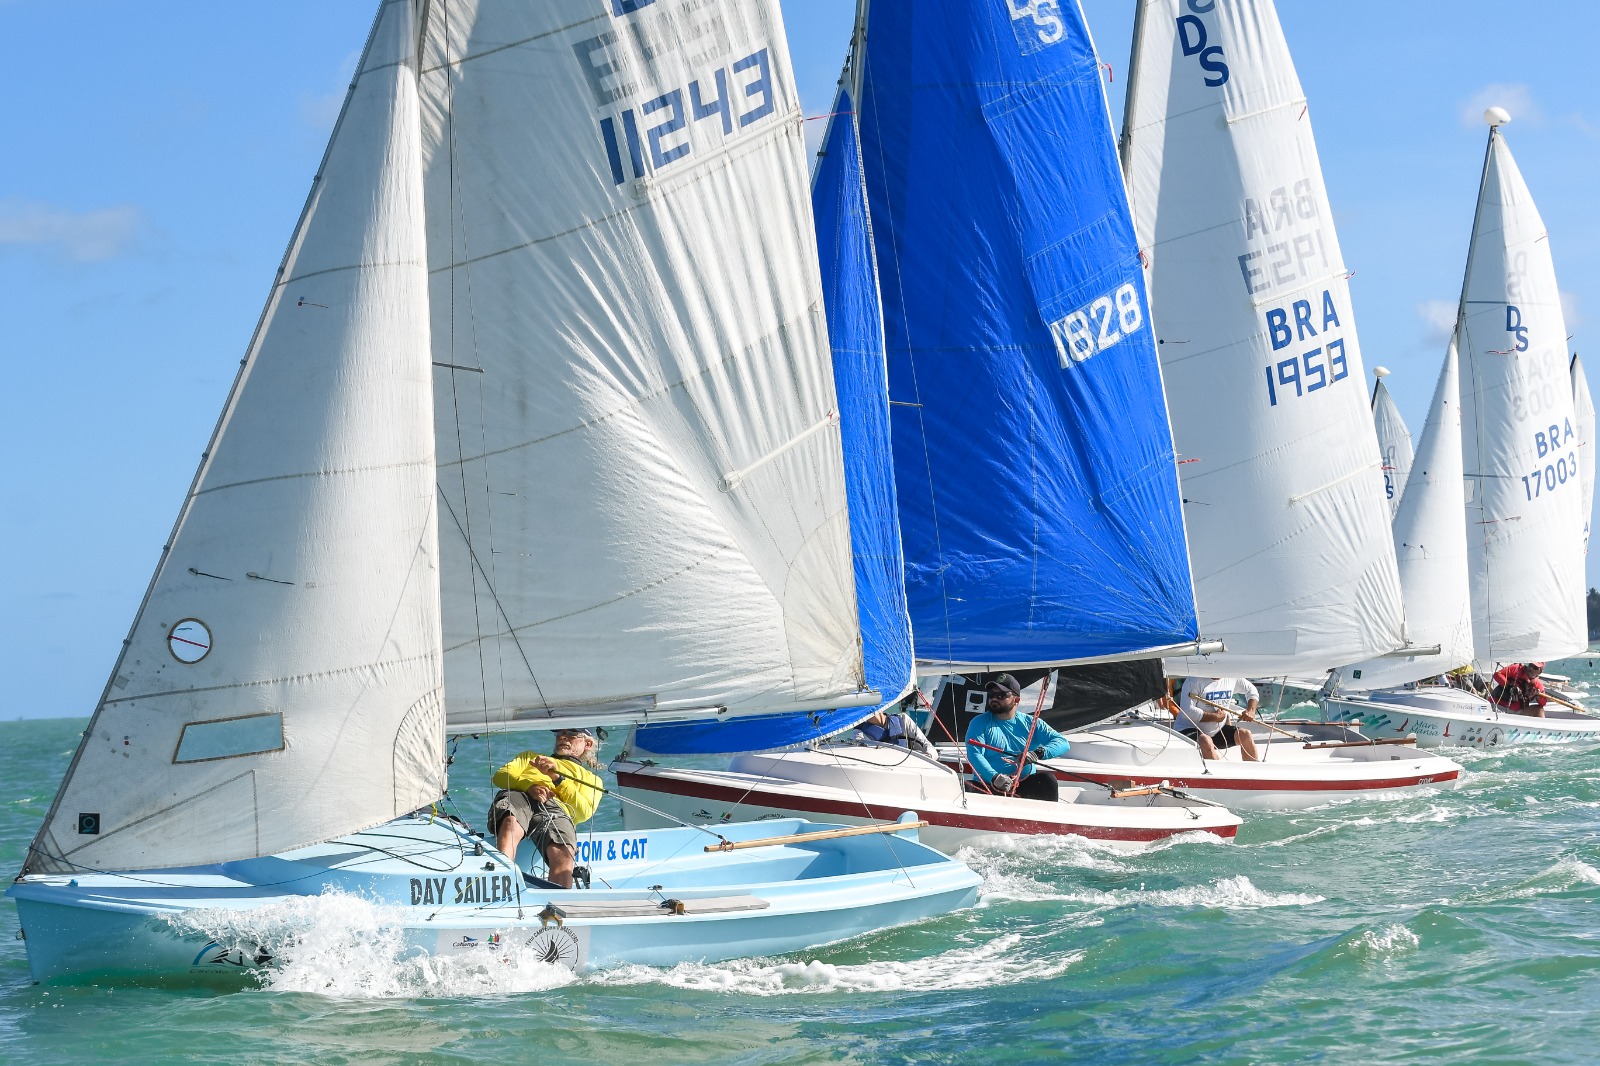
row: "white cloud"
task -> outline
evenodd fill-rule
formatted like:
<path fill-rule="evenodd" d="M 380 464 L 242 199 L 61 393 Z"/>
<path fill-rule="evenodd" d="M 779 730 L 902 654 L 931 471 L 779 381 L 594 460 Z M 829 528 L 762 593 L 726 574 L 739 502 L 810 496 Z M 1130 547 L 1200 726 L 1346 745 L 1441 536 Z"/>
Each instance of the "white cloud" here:
<path fill-rule="evenodd" d="M 1542 123 L 1544 117 L 1542 111 L 1534 100 L 1528 86 L 1522 83 L 1490 83 L 1471 95 L 1460 106 L 1459 116 L 1463 125 L 1469 127 L 1483 126 L 1485 110 L 1492 106 L 1504 107 L 1510 114 L 1513 120 L 1534 124 Z"/>
<path fill-rule="evenodd" d="M 1447 342 L 1455 328 L 1459 304 L 1453 301 L 1435 299 L 1424 301 L 1416 306 L 1416 312 L 1427 328 L 1427 338 L 1429 342 Z"/>
<path fill-rule="evenodd" d="M 1569 335 L 1577 332 L 1583 321 L 1579 298 L 1576 293 L 1563 290 L 1560 293 L 1560 300 L 1565 324 Z"/>
<path fill-rule="evenodd" d="M 129 205 L 78 213 L 37 202 L 10 199 L 0 202 L 0 246 L 10 245 L 29 246 L 49 251 L 76 262 L 97 262 L 113 258 L 123 253 L 134 238 L 141 216 L 140 210 Z"/>
<path fill-rule="evenodd" d="M 356 66 L 360 59 L 360 51 L 348 53 L 340 63 L 338 74 L 338 86 L 325 94 L 318 94 L 302 91 L 298 104 L 299 116 L 304 123 L 319 132 L 326 132 L 331 130 L 340 112 L 355 74 Z"/>

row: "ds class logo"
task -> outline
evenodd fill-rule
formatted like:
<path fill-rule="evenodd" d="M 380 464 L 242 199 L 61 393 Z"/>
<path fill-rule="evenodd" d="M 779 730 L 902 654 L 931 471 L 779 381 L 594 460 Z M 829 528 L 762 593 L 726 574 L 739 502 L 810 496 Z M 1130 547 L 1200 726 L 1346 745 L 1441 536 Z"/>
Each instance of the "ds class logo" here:
<path fill-rule="evenodd" d="M 1205 76 L 1204 84 L 1209 87 L 1220 87 L 1228 81 L 1230 73 L 1222 47 L 1209 43 L 1210 36 L 1206 22 L 1201 16 L 1213 14 L 1217 0 L 1182 0 L 1187 12 L 1176 19 L 1179 44 L 1183 55 L 1196 58 Z"/>
<path fill-rule="evenodd" d="M 1024 54 L 1031 54 L 1064 41 L 1066 34 L 1066 26 L 1059 7 L 1059 0 L 1004 0 L 1020 47 Z"/>

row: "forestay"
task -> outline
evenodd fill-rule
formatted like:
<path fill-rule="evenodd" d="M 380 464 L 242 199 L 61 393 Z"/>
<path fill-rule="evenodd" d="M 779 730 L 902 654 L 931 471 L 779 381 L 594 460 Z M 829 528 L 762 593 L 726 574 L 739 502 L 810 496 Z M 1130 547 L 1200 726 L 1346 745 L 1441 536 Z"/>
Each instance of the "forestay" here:
<path fill-rule="evenodd" d="M 1168 661 L 1169 673 L 1311 674 L 1395 649 L 1404 643 L 1400 593 L 1377 443 L 1362 383 L 1365 379 L 1346 278 L 1305 101 L 1274 7 L 1266 0 L 1204 4 L 1144 0 L 1139 9 L 1123 146 L 1141 249 L 1149 262 L 1149 282 L 1180 469 L 1202 635 L 1225 643 L 1226 652 L 1202 661 Z"/>
<path fill-rule="evenodd" d="M 920 0 L 869 4 L 860 107 L 862 149 L 883 298 L 896 474 L 906 563 L 906 585 L 919 663 L 961 669 L 1130 656 L 1197 638 L 1171 441 L 1139 264 L 1095 53 L 1077 4 Z"/>
<path fill-rule="evenodd" d="M 1375 383 L 1371 406 L 1382 463 L 1385 490 L 1392 516 L 1398 513 L 1414 458 L 1412 435 L 1382 378 Z M 1416 633 L 1407 633 L 1415 641 Z"/>
<path fill-rule="evenodd" d="M 1512 660 L 1549 660 L 1580 652 L 1587 644 L 1582 541 L 1583 462 L 1567 356 L 1567 334 L 1545 226 L 1497 125 L 1491 128 L 1465 276 L 1458 333 L 1462 348 L 1463 443 L 1476 657 L 1481 667 Z"/>
<path fill-rule="evenodd" d="M 371 826 L 432 802 L 443 792 L 445 756 L 438 615 L 432 403 L 412 4 L 384 4 L 248 354 L 113 675 L 24 868 L 26 873 L 148 869 L 232 860 L 279 852 Z"/>
<path fill-rule="evenodd" d="M 520 5 L 434 0 L 423 40 L 424 143 L 437 392 L 447 689 L 451 731 L 665 718 L 722 708 L 736 714 L 877 702 L 863 678 L 838 423 L 807 190 L 801 118 L 776 0 L 551 0 Z"/>
<path fill-rule="evenodd" d="M 1577 457 L 1580 471 L 1582 532 L 1584 553 L 1587 554 L 1591 530 L 1595 474 L 1594 442 L 1595 438 L 1595 410 L 1582 362 L 1578 354 L 1574 353 L 1570 364 L 1575 412 L 1577 439 Z"/>
<path fill-rule="evenodd" d="M 861 166 L 853 93 L 843 83 L 836 97 L 813 180 L 812 196 L 846 463 L 845 471 L 865 670 L 868 684 L 890 702 L 899 700 L 912 686 L 912 644 L 902 576 L 903 567 L 890 445 L 883 329 Z M 662 754 L 753 752 L 789 746 L 842 731 L 862 720 L 869 708 L 651 726 L 637 730 L 633 743 L 635 751 Z"/>
<path fill-rule="evenodd" d="M 1474 651 L 1465 525 L 1457 343 L 1451 340 L 1393 528 L 1409 638 L 1414 645 L 1440 647 L 1437 654 L 1373 659 L 1342 671 L 1340 688 L 1366 690 L 1430 677 L 1473 662 Z"/>

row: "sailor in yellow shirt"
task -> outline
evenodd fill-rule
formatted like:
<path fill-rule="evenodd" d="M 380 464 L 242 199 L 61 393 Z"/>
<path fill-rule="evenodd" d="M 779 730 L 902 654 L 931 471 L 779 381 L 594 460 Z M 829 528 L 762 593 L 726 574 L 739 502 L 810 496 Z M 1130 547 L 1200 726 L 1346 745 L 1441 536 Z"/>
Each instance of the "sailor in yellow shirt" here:
<path fill-rule="evenodd" d="M 548 865 L 550 881 L 565 888 L 572 888 L 576 849 L 576 825 L 591 818 L 604 791 L 600 777 L 590 768 L 599 766 L 595 756 L 599 741 L 588 728 L 557 730 L 552 756 L 526 750 L 493 774 L 492 783 L 500 788 L 491 805 L 487 821 L 500 852 L 514 859 L 519 842 L 528 838 Z"/>

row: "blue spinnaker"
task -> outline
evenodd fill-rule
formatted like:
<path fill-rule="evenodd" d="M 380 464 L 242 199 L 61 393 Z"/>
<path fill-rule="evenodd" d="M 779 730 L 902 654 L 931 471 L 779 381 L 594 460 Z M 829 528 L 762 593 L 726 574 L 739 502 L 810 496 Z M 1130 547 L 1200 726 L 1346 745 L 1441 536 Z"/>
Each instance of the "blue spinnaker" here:
<path fill-rule="evenodd" d="M 1196 640 L 1197 627 L 1172 443 L 1139 256 L 1095 55 L 1080 9 L 1073 0 L 1035 0 L 1031 3 L 918 0 L 870 5 L 859 118 L 887 339 L 894 454 L 909 603 L 919 661 L 940 665 L 1045 664 L 1129 653 Z"/>
<path fill-rule="evenodd" d="M 910 625 L 902 576 L 903 565 L 890 443 L 883 328 L 863 184 L 854 109 L 848 89 L 840 89 L 813 182 L 812 195 L 844 457 L 856 589 L 866 680 L 889 703 L 898 701 L 911 687 L 913 666 Z M 726 722 L 688 723 L 641 728 L 635 737 L 638 749 L 658 754 L 707 754 L 752 751 L 790 746 L 846 729 L 870 714 L 873 709 L 853 709 L 746 718 Z"/>

